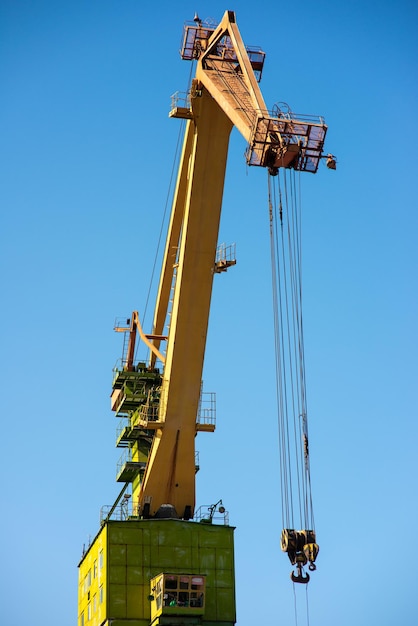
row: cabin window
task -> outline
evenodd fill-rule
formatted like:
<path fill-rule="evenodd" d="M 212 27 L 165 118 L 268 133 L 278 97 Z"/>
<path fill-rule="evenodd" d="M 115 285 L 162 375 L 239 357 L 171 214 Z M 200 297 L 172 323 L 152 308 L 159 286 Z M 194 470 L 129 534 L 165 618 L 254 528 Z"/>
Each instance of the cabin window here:
<path fill-rule="evenodd" d="M 166 607 L 173 607 L 173 606 L 194 608 L 203 607 L 204 603 L 204 577 L 200 576 L 184 575 L 164 575 L 164 581 L 163 604 Z"/>

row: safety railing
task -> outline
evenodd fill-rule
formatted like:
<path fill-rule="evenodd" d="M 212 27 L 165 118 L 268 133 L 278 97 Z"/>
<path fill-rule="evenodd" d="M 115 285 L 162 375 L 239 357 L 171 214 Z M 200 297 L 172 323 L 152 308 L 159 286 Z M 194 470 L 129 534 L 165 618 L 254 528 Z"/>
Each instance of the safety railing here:
<path fill-rule="evenodd" d="M 235 243 L 227 245 L 224 242 L 217 247 L 215 261 L 215 272 L 219 273 L 227 270 L 231 266 L 236 264 L 236 245 Z"/>
<path fill-rule="evenodd" d="M 213 392 L 202 392 L 201 395 L 198 412 L 197 419 L 197 423 L 207 425 L 216 425 L 216 394 Z"/>
<path fill-rule="evenodd" d="M 156 366 L 150 370 L 150 363 L 143 360 L 135 360 L 133 363 L 133 367 L 132 371 L 137 372 L 146 371 L 150 371 L 154 373 L 159 373 L 161 370 L 163 365 L 161 361 L 157 360 Z M 125 371 L 126 364 L 126 360 L 120 357 L 115 363 L 113 370 L 112 369 L 114 378 L 121 372 Z"/>
<path fill-rule="evenodd" d="M 133 452 L 132 448 L 126 448 L 123 452 L 119 459 L 117 463 L 117 469 L 116 474 L 118 482 L 123 482 L 120 478 L 125 478 L 127 482 L 131 482 L 132 478 L 140 471 L 145 469 L 146 464 L 135 459 L 133 459 Z"/>
<path fill-rule="evenodd" d="M 116 429 L 116 441 L 119 441 L 121 437 L 124 430 L 130 426 L 130 419 L 126 417 L 122 417 L 118 422 Z"/>
<path fill-rule="evenodd" d="M 222 505 L 221 499 L 219 502 L 213 505 L 201 505 L 195 512 L 194 516 L 193 521 L 206 524 L 215 524 L 229 526 L 229 513 Z"/>
<path fill-rule="evenodd" d="M 130 494 L 125 494 L 122 499 L 120 503 L 115 507 L 114 505 L 105 505 L 101 507 L 100 512 L 100 524 L 105 520 L 120 521 L 124 521 L 130 518 L 132 514 L 132 502 Z"/>
<path fill-rule="evenodd" d="M 327 127 L 323 117 L 319 116 L 300 114 L 296 114 L 288 109 L 284 110 L 277 106 L 272 112 L 258 111 L 251 133 L 251 138 L 246 153 L 246 158 L 249 165 L 268 167 L 272 169 L 282 167 L 289 167 L 298 170 L 316 173 L 322 154 Z"/>
<path fill-rule="evenodd" d="M 190 92 L 182 92 L 178 91 L 171 95 L 171 110 L 175 110 L 174 109 L 179 107 L 186 108 L 190 108 Z"/>

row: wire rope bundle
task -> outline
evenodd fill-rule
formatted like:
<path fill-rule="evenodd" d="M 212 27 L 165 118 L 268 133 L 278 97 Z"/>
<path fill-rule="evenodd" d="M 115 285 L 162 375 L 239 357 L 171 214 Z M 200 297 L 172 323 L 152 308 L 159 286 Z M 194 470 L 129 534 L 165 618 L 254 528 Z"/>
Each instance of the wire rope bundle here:
<path fill-rule="evenodd" d="M 310 575 L 303 572 L 303 567 L 308 564 L 311 571 L 317 568 L 314 563 L 319 550 L 316 541 L 310 474 L 309 446 L 302 306 L 302 251 L 301 228 L 301 204 L 299 178 L 293 170 L 280 168 L 278 177 L 268 176 L 268 195 L 271 253 L 275 357 L 279 444 L 282 517 L 282 527 L 281 546 L 297 569 L 297 575 L 292 570 L 291 577 L 294 582 L 307 583 Z"/>

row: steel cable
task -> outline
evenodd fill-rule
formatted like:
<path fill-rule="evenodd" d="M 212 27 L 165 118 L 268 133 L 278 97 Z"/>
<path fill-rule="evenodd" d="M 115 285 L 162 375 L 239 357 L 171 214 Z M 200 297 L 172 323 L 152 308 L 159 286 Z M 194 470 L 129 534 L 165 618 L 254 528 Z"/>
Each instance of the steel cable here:
<path fill-rule="evenodd" d="M 277 194 L 272 176 L 268 176 L 268 193 L 270 238 L 272 277 L 275 360 L 280 459 L 280 482 L 282 501 L 282 518 L 283 528 L 295 528 L 295 517 L 298 512 L 298 524 L 300 529 L 314 529 L 309 460 L 309 446 L 307 420 L 306 384 L 302 307 L 302 252 L 300 182 L 294 172 L 281 169 L 277 178 Z"/>

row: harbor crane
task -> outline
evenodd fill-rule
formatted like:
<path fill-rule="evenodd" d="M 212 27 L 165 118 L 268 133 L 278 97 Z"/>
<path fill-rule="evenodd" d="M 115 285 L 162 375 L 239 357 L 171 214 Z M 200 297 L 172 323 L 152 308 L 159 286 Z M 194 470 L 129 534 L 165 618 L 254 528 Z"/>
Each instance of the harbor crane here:
<path fill-rule="evenodd" d="M 321 117 L 293 115 L 290 110 L 277 107 L 269 112 L 259 87 L 265 56 L 261 48 L 244 46 L 233 11 L 226 11 L 218 26 L 202 22 L 196 14 L 194 21 L 185 25 L 180 55 L 183 59 L 195 62 L 197 70 L 184 100 L 175 95 L 169 117 L 186 120 L 184 139 L 151 331 L 143 330 L 137 310 L 114 328 L 125 336 L 125 347 L 121 361 L 114 372 L 110 406 L 120 420 L 116 444 L 125 450 L 116 475 L 122 487 L 115 504 L 102 511 L 100 529 L 79 562 L 79 626 L 137 626 L 182 625 L 231 626 L 236 622 L 233 531 L 221 499 L 201 514 L 196 508 L 195 475 L 199 467 L 195 447 L 196 434 L 215 430 L 214 399 L 209 397 L 209 408 L 203 411 L 202 374 L 214 276 L 235 264 L 233 251 L 217 245 L 229 139 L 234 125 L 247 141 L 246 160 L 248 166 L 264 167 L 273 178 L 281 168 L 314 174 L 323 158 L 333 170 L 335 157 L 323 154 L 327 126 Z M 318 550 L 314 529 L 284 529 L 282 547 L 298 570 L 292 573 L 294 582 L 307 582 L 304 565 L 313 569 Z M 147 361 L 135 361 L 137 342 L 143 342 L 150 353 Z"/>

